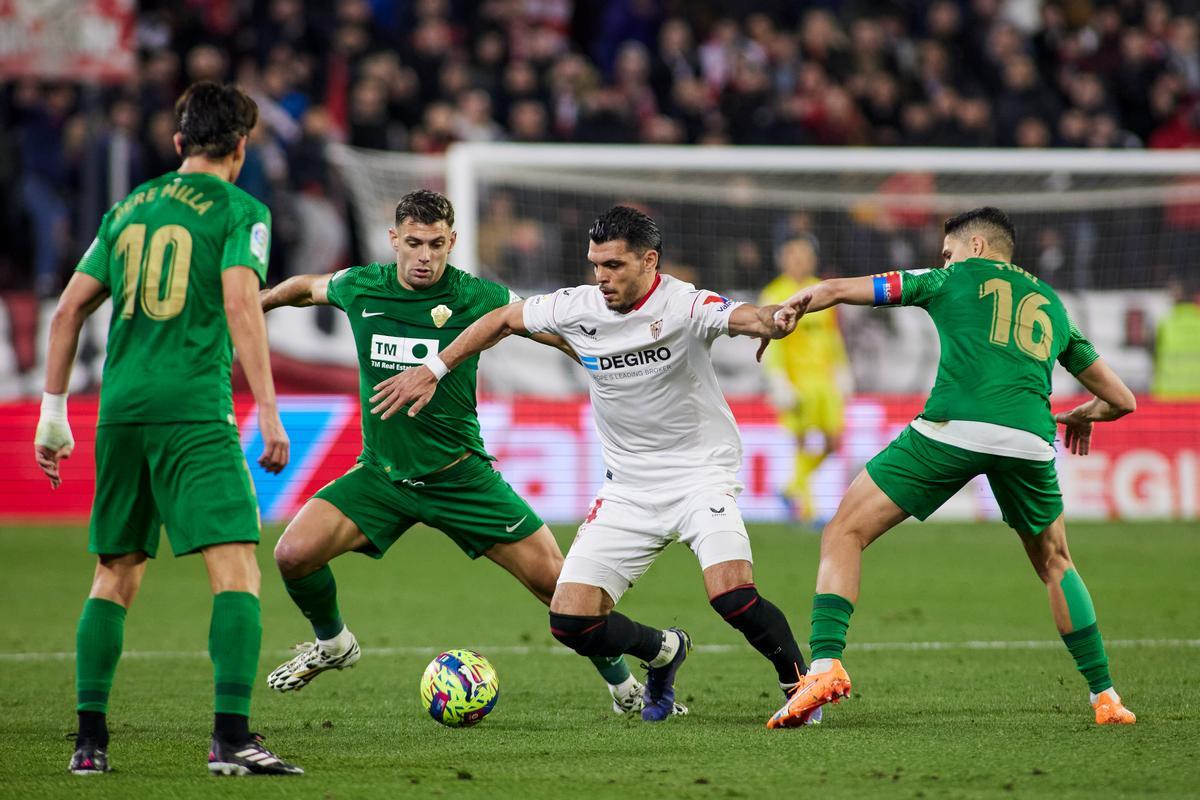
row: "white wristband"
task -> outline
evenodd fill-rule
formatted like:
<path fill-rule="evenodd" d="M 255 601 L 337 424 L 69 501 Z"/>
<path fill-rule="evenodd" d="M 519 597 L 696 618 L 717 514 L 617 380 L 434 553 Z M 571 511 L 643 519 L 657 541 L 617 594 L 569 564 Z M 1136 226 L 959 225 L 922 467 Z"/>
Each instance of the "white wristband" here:
<path fill-rule="evenodd" d="M 41 415 L 43 419 L 66 421 L 66 405 L 68 393 L 54 394 L 44 392 L 41 405 Z"/>
<path fill-rule="evenodd" d="M 450 370 L 438 355 L 433 355 L 424 361 L 424 365 L 432 372 L 436 380 L 440 381 Z"/>

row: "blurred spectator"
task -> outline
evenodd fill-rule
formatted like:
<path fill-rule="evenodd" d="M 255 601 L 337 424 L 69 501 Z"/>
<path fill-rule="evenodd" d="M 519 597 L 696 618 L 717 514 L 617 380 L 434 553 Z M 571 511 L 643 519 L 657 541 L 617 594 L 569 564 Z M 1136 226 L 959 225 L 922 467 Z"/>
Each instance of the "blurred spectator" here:
<path fill-rule="evenodd" d="M 73 179 L 67 159 L 65 131 L 76 100 L 74 90 L 66 85 L 50 86 L 44 92 L 29 83 L 18 87 L 15 103 L 19 117 L 17 133 L 22 171 L 20 181 L 20 195 L 32 224 L 34 243 L 33 284 L 38 296 L 53 296 L 60 289 L 60 274 L 70 236 L 70 212 L 64 193 Z"/>
<path fill-rule="evenodd" d="M 512 141 L 530 143 L 543 142 L 548 139 L 548 117 L 544 104 L 536 100 L 525 100 L 513 105 L 508 117 L 508 128 Z"/>
<path fill-rule="evenodd" d="M 335 180 L 325 156 L 331 131 L 330 117 L 323 107 L 315 106 L 308 110 L 302 119 L 301 134 L 292 151 L 289 161 L 289 177 L 295 193 L 292 199 L 297 218 L 295 250 L 298 262 L 288 266 L 287 274 L 333 272 L 346 262 L 348 237 Z"/>
<path fill-rule="evenodd" d="M 79 114 L 76 86 L 15 82 L 0 90 L 0 151 L 12 161 L 0 170 L 5 231 L 10 231 L 4 261 L 25 271 L 23 282 L 51 294 L 94 230 L 96 214 L 126 187 L 179 166 L 172 143 L 174 99 L 191 80 L 237 80 L 254 94 L 261 113 L 242 183 L 263 199 L 289 209 L 289 198 L 326 198 L 321 211 L 346 216 L 335 186 L 312 165 L 328 140 L 381 150 L 441 153 L 455 141 L 581 142 L 953 147 L 1200 148 L 1200 27 L 1195 0 L 1131 2 L 940 0 L 916 3 L 681 3 L 662 0 L 273 0 L 214 3 L 141 0 L 136 34 L 141 68 L 125 88 L 100 93 L 101 113 Z M 1169 267 L 1177 269 L 1200 228 L 1190 200 L 1163 209 L 1161 231 L 1173 247 Z M 1091 259 L 1089 235 L 1105 222 L 1081 217 L 1058 249 L 1070 263 Z M 881 215 L 862 226 L 869 247 L 915 246 Z M 559 235 L 526 227 L 510 251 L 537 250 Z M 288 230 L 311 227 L 276 212 L 277 237 L 286 251 Z M 750 247 L 732 247 L 730 258 L 758 270 Z M 707 261 L 691 253 L 684 260 L 699 270 Z"/>
<path fill-rule="evenodd" d="M 1183 284 L 1177 283 L 1172 288 L 1174 305 L 1171 311 L 1160 321 L 1155 339 L 1155 370 L 1152 392 L 1157 399 L 1172 400 L 1191 400 L 1200 399 L 1200 291 L 1188 291 Z"/>

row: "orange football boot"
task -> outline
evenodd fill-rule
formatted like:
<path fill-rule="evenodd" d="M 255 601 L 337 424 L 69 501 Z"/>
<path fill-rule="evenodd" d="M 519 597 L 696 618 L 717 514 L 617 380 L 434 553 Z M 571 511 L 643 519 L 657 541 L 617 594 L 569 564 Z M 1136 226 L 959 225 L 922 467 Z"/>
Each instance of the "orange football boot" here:
<path fill-rule="evenodd" d="M 1136 720 L 1136 715 L 1124 706 L 1118 694 L 1111 688 L 1099 694 L 1096 701 L 1092 704 L 1095 711 L 1095 720 L 1098 725 L 1121 724 L 1134 724 Z"/>
<path fill-rule="evenodd" d="M 829 702 L 837 703 L 844 697 L 850 696 L 851 681 L 840 660 L 834 659 L 831 668 L 824 672 L 802 676 L 797 686 L 791 693 L 787 702 L 767 721 L 768 729 L 799 727 L 805 725 L 817 709 Z"/>

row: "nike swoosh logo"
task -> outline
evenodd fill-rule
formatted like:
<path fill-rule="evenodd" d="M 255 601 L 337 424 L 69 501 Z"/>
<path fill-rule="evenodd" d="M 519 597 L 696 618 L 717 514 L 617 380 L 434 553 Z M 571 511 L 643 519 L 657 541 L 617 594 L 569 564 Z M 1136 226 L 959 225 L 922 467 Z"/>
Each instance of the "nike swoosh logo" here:
<path fill-rule="evenodd" d="M 527 518 L 527 514 L 511 526 L 505 526 L 506 533 L 513 533 Z"/>
<path fill-rule="evenodd" d="M 362 311 L 362 317 L 366 318 L 383 315 L 385 312 L 369 312 L 364 309 Z"/>

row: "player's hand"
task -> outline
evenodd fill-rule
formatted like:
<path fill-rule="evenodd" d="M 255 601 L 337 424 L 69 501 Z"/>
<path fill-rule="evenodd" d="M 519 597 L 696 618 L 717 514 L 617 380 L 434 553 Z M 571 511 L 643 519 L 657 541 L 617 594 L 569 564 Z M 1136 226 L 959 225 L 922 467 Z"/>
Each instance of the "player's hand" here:
<path fill-rule="evenodd" d="M 259 430 L 264 442 L 264 447 L 258 462 L 263 469 L 272 474 L 278 474 L 287 466 L 290 456 L 290 442 L 277 411 L 273 409 L 265 410 L 260 407 L 258 414 Z"/>
<path fill-rule="evenodd" d="M 68 458 L 73 451 L 75 443 L 69 424 L 65 419 L 49 419 L 42 417 L 39 421 L 35 434 L 35 458 L 39 467 L 51 482 L 52 488 L 57 489 L 62 483 L 59 467 L 59 462 Z"/>
<path fill-rule="evenodd" d="M 790 307 L 797 311 L 797 321 L 803 316 L 813 299 L 815 294 L 815 287 L 809 287 L 798 292 L 780 304 L 784 307 Z"/>
<path fill-rule="evenodd" d="M 408 416 L 413 418 L 429 403 L 437 389 L 438 381 L 430 369 L 423 365 L 393 375 L 373 387 L 376 392 L 368 401 L 375 404 L 370 412 L 386 420 L 401 410 L 405 405 L 409 405 Z"/>
<path fill-rule="evenodd" d="M 1090 442 L 1094 425 L 1092 421 L 1080 418 L 1073 411 L 1056 414 L 1056 421 L 1064 426 L 1064 444 L 1072 454 L 1087 455 L 1090 451 Z"/>

